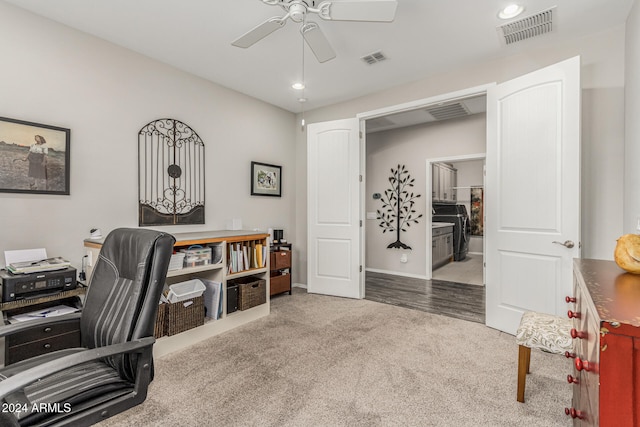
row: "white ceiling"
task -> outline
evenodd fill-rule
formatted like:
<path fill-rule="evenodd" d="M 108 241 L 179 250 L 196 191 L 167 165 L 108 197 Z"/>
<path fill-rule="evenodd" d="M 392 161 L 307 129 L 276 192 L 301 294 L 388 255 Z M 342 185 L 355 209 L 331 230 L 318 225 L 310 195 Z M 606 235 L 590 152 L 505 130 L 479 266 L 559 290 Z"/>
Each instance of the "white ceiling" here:
<path fill-rule="evenodd" d="M 506 0 L 399 0 L 395 20 L 390 23 L 324 21 L 314 17 L 338 55 L 335 59 L 319 65 L 309 49 L 305 47 L 305 109 L 309 110 L 365 95 L 478 61 L 510 55 L 525 50 L 554 44 L 559 39 L 576 38 L 599 32 L 624 23 L 634 0 L 519 0 L 527 9 L 518 19 L 555 6 L 554 32 L 509 45 L 502 43 L 496 27 L 505 23 L 497 17 L 498 10 L 510 2 Z M 293 112 L 301 112 L 300 93 L 290 86 L 301 77 L 303 42 L 296 23 L 289 21 L 284 27 L 247 49 L 230 46 L 232 41 L 268 18 L 285 14 L 280 7 L 263 4 L 261 0 L 3 0 L 10 3 L 138 52 L 188 72 Z M 365 64 L 360 57 L 381 50 L 388 59 L 373 65 Z"/>

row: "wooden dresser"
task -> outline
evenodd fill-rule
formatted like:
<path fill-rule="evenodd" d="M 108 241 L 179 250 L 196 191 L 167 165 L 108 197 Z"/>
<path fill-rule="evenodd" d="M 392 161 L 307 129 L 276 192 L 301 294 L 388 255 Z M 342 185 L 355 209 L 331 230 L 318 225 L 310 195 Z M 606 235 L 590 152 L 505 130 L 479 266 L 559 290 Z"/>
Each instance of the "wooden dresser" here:
<path fill-rule="evenodd" d="M 619 427 L 640 426 L 640 276 L 624 272 L 613 261 L 576 259 L 574 263 L 574 294 L 566 298 L 571 307 L 567 315 L 573 319 L 572 337 L 574 338 L 573 353 L 566 356 L 573 359 L 573 368 L 566 380 L 574 385 L 572 407 L 564 409 L 566 414 L 574 418 L 574 425 L 585 426 Z"/>

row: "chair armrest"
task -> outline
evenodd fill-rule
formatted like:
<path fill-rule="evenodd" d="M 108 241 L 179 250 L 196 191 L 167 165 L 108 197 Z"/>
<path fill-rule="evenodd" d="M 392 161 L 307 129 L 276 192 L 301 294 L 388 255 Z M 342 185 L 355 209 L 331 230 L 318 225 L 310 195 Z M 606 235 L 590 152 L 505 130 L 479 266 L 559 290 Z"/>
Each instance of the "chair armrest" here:
<path fill-rule="evenodd" d="M 0 400 L 5 398 L 9 394 L 21 389 L 30 384 L 40 379 L 64 370 L 70 367 L 102 358 L 119 354 L 137 352 L 151 347 L 155 342 L 155 337 L 145 337 L 145 338 L 134 340 L 128 342 L 91 349 L 68 355 L 39 365 L 4 380 L 0 381 Z"/>
<path fill-rule="evenodd" d="M 3 337 L 24 331 L 34 327 L 57 324 L 73 320 L 79 320 L 81 316 L 81 312 L 72 313 L 63 315 L 44 318 L 36 318 L 32 320 L 5 325 L 0 326 L 0 337 Z"/>

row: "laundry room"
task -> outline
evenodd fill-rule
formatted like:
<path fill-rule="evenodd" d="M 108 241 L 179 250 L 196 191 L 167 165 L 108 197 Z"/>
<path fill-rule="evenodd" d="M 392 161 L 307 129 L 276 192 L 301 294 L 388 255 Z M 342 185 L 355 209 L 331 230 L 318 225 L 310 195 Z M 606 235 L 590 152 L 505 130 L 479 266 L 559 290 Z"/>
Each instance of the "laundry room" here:
<path fill-rule="evenodd" d="M 365 201 L 366 211 L 365 238 L 365 271 L 424 279 L 435 279 L 482 285 L 483 239 L 483 174 L 486 137 L 485 96 L 479 96 L 437 105 L 437 110 L 426 108 L 368 120 L 366 124 L 366 182 Z M 466 228 L 464 249 L 442 261 L 435 260 L 434 244 L 440 224 L 450 224 L 453 241 L 453 228 Z M 455 172 L 453 181 L 449 181 L 450 190 L 446 201 L 435 197 L 437 183 L 433 176 L 433 163 L 447 164 Z M 440 221 L 431 208 L 444 209 L 448 207 L 466 212 L 466 222 L 455 227 L 455 220 Z M 398 183 L 405 183 L 400 189 Z"/>

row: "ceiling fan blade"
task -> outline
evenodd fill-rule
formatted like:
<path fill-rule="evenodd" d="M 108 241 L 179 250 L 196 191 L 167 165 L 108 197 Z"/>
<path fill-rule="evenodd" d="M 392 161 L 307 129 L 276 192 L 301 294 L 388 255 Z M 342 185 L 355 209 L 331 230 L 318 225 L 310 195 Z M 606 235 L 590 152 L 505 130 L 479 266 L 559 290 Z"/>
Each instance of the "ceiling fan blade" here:
<path fill-rule="evenodd" d="M 232 42 L 232 45 L 243 48 L 248 48 L 257 42 L 285 25 L 286 20 L 281 17 L 273 17 L 262 23 Z"/>
<path fill-rule="evenodd" d="M 336 57 L 336 54 L 318 25 L 314 22 L 308 22 L 300 28 L 300 30 L 306 42 L 313 52 L 319 62 L 322 63 L 330 60 Z"/>
<path fill-rule="evenodd" d="M 324 1 L 318 5 L 319 15 L 322 19 L 329 20 L 352 21 L 389 22 L 394 21 L 397 4 L 397 0 L 368 0 L 358 1 L 355 0 L 351 1 L 341 1 L 337 2 L 329 1 Z"/>

